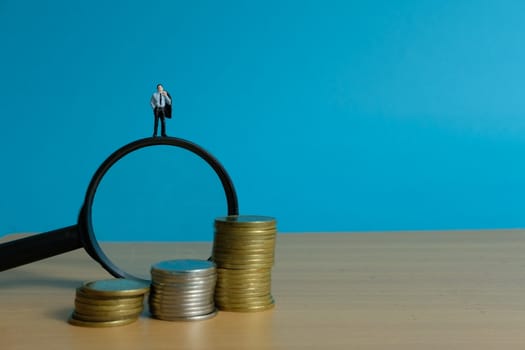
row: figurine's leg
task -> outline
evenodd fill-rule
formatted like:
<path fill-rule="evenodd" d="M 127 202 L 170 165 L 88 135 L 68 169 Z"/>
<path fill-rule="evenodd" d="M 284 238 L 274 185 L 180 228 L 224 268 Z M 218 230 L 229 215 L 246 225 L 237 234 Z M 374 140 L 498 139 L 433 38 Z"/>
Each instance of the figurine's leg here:
<path fill-rule="evenodd" d="M 158 122 L 159 116 L 157 112 L 155 112 L 154 117 L 154 126 L 153 137 L 156 137 L 157 136 Z"/>
<path fill-rule="evenodd" d="M 166 133 L 165 116 L 163 115 L 159 118 L 161 118 L 161 135 L 165 137 L 166 135 L 167 137 Z"/>

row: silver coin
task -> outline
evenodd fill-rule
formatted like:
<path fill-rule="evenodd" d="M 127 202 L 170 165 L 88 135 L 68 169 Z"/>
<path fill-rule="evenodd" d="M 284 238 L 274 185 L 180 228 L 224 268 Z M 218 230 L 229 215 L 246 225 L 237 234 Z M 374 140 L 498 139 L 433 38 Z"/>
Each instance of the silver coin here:
<path fill-rule="evenodd" d="M 173 315 L 186 316 L 210 313 L 215 307 L 215 303 L 198 307 L 181 307 L 163 306 L 154 304 L 150 305 L 150 312 L 156 313 L 173 314 Z"/>
<path fill-rule="evenodd" d="M 200 321 L 210 319 L 216 316 L 217 314 L 217 309 L 216 309 L 211 312 L 207 314 L 195 316 L 180 317 L 172 316 L 165 316 L 161 314 L 153 315 L 153 317 L 161 320 L 172 321 Z"/>
<path fill-rule="evenodd" d="M 153 280 L 160 281 L 158 282 L 165 281 L 175 283 L 189 283 L 197 281 L 204 281 L 213 280 L 216 276 L 216 272 L 214 269 L 213 273 L 206 275 L 200 275 L 202 274 L 194 275 L 183 275 L 165 274 L 159 273 L 155 271 L 151 271 L 151 275 Z"/>
<path fill-rule="evenodd" d="M 212 274 L 216 267 L 213 262 L 206 260 L 181 259 L 179 260 L 173 260 L 163 261 L 152 265 L 151 269 L 160 273 L 177 275 L 178 274 L 205 275 Z"/>
<path fill-rule="evenodd" d="M 154 296 L 148 299 L 148 302 L 152 302 L 165 303 L 177 305 L 186 305 L 199 304 L 208 303 L 213 301 L 214 295 L 210 295 L 209 297 L 203 298 L 187 299 L 189 298 L 168 298 L 156 296 Z"/>
<path fill-rule="evenodd" d="M 197 316 L 207 314 L 211 312 L 216 308 L 214 304 L 211 307 L 199 309 L 191 310 L 169 310 L 164 308 L 162 309 L 153 309 L 155 308 L 150 309 L 151 314 L 157 314 L 155 315 L 161 314 L 165 316 L 180 317 L 186 317 Z"/>
<path fill-rule="evenodd" d="M 204 303 L 198 304 L 190 304 L 186 305 L 182 304 L 175 304 L 165 303 L 152 301 L 147 304 L 151 308 L 149 309 L 154 308 L 158 310 L 176 310 L 180 311 L 185 310 L 189 311 L 196 310 L 200 310 L 208 308 L 214 305 L 215 301 L 208 301 Z"/>
<path fill-rule="evenodd" d="M 193 297 L 182 296 L 158 295 L 152 295 L 152 296 L 147 299 L 149 300 L 164 300 L 170 302 L 184 302 L 189 303 L 194 302 L 198 302 L 211 299 L 215 293 L 210 293 L 205 295 Z"/>
<path fill-rule="evenodd" d="M 172 296 L 176 297 L 178 296 L 195 297 L 199 297 L 203 296 L 203 297 L 209 294 L 213 294 L 215 287 L 214 288 L 198 289 L 188 290 L 166 289 L 157 289 L 153 292 L 149 294 L 151 295 L 151 294 L 155 295 Z"/>
<path fill-rule="evenodd" d="M 163 280 L 161 281 L 157 280 L 153 280 L 151 284 L 153 287 L 168 288 L 172 288 L 189 289 L 203 287 L 213 286 L 218 278 L 215 275 L 213 279 L 199 280 L 190 281 L 186 282 L 167 280 Z"/>
<path fill-rule="evenodd" d="M 213 291 L 215 287 L 217 284 L 215 283 L 210 285 L 206 286 L 182 288 L 159 287 L 152 288 L 152 293 L 159 293 L 180 294 L 204 294 L 208 292 Z"/>
<path fill-rule="evenodd" d="M 163 276 L 153 272 L 151 274 L 153 282 L 162 283 L 187 284 L 194 283 L 210 282 L 217 278 L 215 270 L 214 273 L 207 276 L 194 276 L 190 278 L 186 277 L 180 278 L 182 277 L 171 275 L 165 275 Z"/>

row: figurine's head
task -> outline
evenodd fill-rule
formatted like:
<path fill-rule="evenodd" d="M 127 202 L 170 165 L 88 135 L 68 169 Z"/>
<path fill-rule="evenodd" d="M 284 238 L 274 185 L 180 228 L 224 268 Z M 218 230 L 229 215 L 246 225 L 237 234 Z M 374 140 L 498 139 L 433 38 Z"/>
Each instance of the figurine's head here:
<path fill-rule="evenodd" d="M 163 84 L 157 84 L 157 91 L 160 92 L 164 91 L 164 89 L 162 85 Z"/>

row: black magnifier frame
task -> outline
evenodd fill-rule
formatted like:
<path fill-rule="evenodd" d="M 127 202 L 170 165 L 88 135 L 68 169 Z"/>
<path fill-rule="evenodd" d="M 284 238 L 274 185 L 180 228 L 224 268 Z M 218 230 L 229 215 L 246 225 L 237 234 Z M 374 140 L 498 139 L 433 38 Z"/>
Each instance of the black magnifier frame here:
<path fill-rule="evenodd" d="M 173 146 L 188 150 L 203 159 L 211 166 L 218 176 L 224 189 L 227 202 L 227 215 L 238 215 L 238 202 L 235 189 L 230 177 L 218 160 L 201 147 L 190 141 L 174 137 L 149 137 L 132 142 L 122 147 L 110 155 L 101 165 L 93 176 L 86 192 L 85 198 L 79 214 L 77 224 L 59 229 L 0 244 L 0 272 L 16 267 L 78 249 L 83 247 L 89 255 L 114 277 L 144 280 L 117 267 L 104 253 L 96 239 L 92 223 L 92 207 L 97 188 L 104 176 L 111 167 L 126 155 L 142 148 L 161 145 Z"/>

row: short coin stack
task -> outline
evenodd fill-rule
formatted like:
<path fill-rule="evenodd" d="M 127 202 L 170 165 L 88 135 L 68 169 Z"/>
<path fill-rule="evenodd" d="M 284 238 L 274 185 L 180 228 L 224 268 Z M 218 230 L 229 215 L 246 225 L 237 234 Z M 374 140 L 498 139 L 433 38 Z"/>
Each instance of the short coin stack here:
<path fill-rule="evenodd" d="M 275 218 L 263 216 L 228 216 L 215 219 L 215 232 L 212 259 L 217 265 L 217 285 L 215 293 L 215 301 L 219 310 L 243 312 L 261 311 L 269 309 L 275 305 L 271 292 L 271 269 L 274 263 L 275 242 L 277 231 Z"/>
<path fill-rule="evenodd" d="M 108 280 L 103 280 L 87 282 L 76 290 L 75 305 L 75 309 L 70 318 L 69 323 L 77 326 L 92 327 L 109 327 L 125 325 L 135 322 L 139 317 L 143 310 L 144 296 L 149 290 L 149 283 L 126 279 L 110 279 Z"/>
<path fill-rule="evenodd" d="M 210 318 L 216 315 L 216 310 L 214 300 L 214 291 L 217 277 L 215 264 L 210 261 L 202 260 L 182 259 L 165 261 L 154 264 L 151 268 L 152 283 L 149 298 L 149 306 L 151 315 L 155 318 L 163 320 L 174 321 L 181 321 L 202 320 Z"/>

